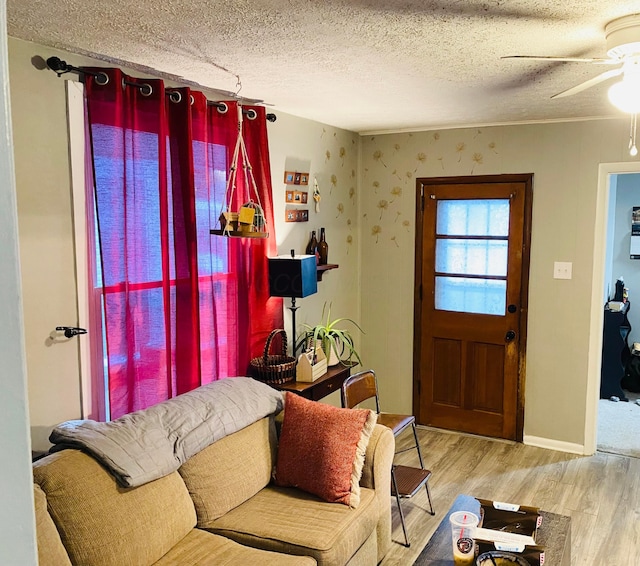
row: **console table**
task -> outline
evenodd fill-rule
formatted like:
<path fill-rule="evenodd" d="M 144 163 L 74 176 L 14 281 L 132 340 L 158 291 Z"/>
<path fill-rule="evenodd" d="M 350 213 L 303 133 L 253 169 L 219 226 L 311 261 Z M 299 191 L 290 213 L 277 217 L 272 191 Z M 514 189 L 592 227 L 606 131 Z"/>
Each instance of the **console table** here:
<path fill-rule="evenodd" d="M 448 512 L 415 562 L 413 566 L 454 566 L 449 518 L 450 514 L 456 511 L 467 511 L 479 513 L 480 506 L 478 501 L 473 497 L 466 495 L 459 495 Z M 545 563 L 551 566 L 571 566 L 571 517 L 540 511 L 543 519 L 536 538 L 538 544 L 545 547 Z"/>
<path fill-rule="evenodd" d="M 313 401 L 317 401 L 336 391 L 340 390 L 344 381 L 350 376 L 351 368 L 357 364 L 349 365 L 344 365 L 341 363 L 335 366 L 329 367 L 327 373 L 322 376 L 313 382 L 302 382 L 294 381 L 281 384 L 271 384 L 271 386 L 279 390 L 293 392 Z"/>

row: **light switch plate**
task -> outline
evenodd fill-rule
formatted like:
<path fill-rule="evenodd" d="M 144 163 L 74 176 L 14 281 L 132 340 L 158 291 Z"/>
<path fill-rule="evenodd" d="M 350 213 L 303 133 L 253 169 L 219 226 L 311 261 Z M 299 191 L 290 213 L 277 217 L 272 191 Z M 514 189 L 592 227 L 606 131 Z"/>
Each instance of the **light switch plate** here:
<path fill-rule="evenodd" d="M 572 262 L 554 262 L 554 279 L 572 279 Z"/>

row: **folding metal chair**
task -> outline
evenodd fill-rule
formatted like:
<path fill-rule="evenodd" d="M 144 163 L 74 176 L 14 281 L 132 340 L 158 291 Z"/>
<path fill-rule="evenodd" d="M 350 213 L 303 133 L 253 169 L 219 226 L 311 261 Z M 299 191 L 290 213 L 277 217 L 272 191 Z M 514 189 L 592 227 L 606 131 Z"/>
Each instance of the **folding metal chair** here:
<path fill-rule="evenodd" d="M 424 485 L 430 506 L 430 514 L 435 515 L 431 499 L 428 482 L 431 476 L 431 471 L 424 468 L 423 460 L 417 434 L 414 416 L 388 413 L 381 413 L 379 400 L 376 376 L 374 370 L 366 370 L 351 376 L 344 381 L 341 391 L 342 406 L 346 408 L 353 408 L 368 399 L 375 398 L 376 413 L 378 414 L 378 423 L 391 429 L 396 438 L 411 425 L 415 445 L 396 451 L 397 454 L 416 449 L 420 464 L 420 468 L 392 464 L 391 477 L 392 481 L 391 493 L 396 499 L 403 529 L 406 547 L 410 546 L 401 502 L 401 498 L 412 498 Z"/>

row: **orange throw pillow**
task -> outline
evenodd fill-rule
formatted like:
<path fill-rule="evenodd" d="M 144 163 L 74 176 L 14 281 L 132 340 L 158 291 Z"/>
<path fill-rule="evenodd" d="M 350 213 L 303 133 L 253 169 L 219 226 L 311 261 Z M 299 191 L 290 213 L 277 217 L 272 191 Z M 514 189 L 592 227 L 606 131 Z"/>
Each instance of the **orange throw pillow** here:
<path fill-rule="evenodd" d="M 278 451 L 275 478 L 275 483 L 280 486 L 291 486 L 313 494 L 329 502 L 342 503 L 354 508 L 360 503 L 360 482 L 366 449 L 377 418 L 375 412 L 364 409 L 343 409 L 308 400 L 287 391 L 285 401 L 285 409 Z"/>

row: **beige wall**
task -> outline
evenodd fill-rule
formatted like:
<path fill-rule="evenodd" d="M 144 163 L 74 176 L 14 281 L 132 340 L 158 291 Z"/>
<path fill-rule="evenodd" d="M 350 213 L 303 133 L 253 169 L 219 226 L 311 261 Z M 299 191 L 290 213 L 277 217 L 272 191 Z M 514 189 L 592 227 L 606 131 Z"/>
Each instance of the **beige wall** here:
<path fill-rule="evenodd" d="M 73 230 L 67 136 L 66 106 L 64 82 L 51 71 L 37 70 L 31 59 L 38 54 L 45 58 L 56 52 L 21 41 L 9 39 L 10 78 L 15 157 L 20 253 L 21 261 L 28 391 L 33 449 L 42 449 L 48 445 L 47 439 L 51 427 L 61 421 L 80 417 L 80 399 L 77 339 L 52 341 L 50 336 L 58 325 L 77 325 L 76 288 L 74 268 Z"/>
<path fill-rule="evenodd" d="M 103 64 L 86 58 L 10 38 L 9 45 L 12 112 L 15 135 L 15 153 L 20 255 L 22 263 L 22 275 L 29 402 L 33 449 L 48 448 L 48 436 L 52 427 L 65 420 L 81 418 L 81 395 L 78 344 L 86 337 L 51 340 L 51 334 L 58 325 L 87 325 L 78 319 L 74 254 L 74 243 L 65 90 L 65 81 L 47 69 L 39 69 L 34 57 L 47 58 L 53 54 L 76 66 Z M 356 181 L 358 136 L 353 133 L 276 112 L 278 121 L 268 124 L 279 253 L 283 254 L 294 248 L 297 253 L 304 253 L 311 229 L 326 227 L 330 262 L 340 264 L 340 268 L 325 275 L 315 296 L 300 300 L 297 321 L 300 330 L 304 322 L 315 324 L 319 318 L 325 301 L 333 301 L 333 314 L 358 319 L 359 309 L 356 223 L 357 219 L 355 194 L 348 196 Z M 310 203 L 310 221 L 306 223 L 284 223 L 285 186 L 282 179 L 285 169 L 300 169 L 304 165 L 318 180 L 322 195 L 320 212 L 316 215 Z M 285 327 L 291 339 L 290 311 L 285 309 Z M 353 233 L 352 244 L 347 244 L 347 237 Z M 347 218 L 354 222 L 349 229 Z M 142 73 L 131 71 L 137 77 Z"/>
<path fill-rule="evenodd" d="M 360 297 L 359 288 L 357 179 L 359 135 L 353 133 L 276 112 L 279 120 L 269 125 L 269 136 L 274 198 L 274 213 L 276 217 L 279 254 L 288 254 L 291 248 L 298 253 L 304 253 L 312 230 L 316 230 L 319 239 L 319 227 L 325 227 L 329 248 L 328 263 L 338 264 L 339 268 L 326 272 L 318 286 L 317 294 L 297 300 L 296 326 L 298 334 L 304 330 L 303 324 L 315 325 L 320 321 L 325 303 L 331 306 L 331 319 L 345 317 L 360 321 Z M 314 176 L 317 180 L 321 195 L 320 208 L 317 214 L 312 203 L 308 207 L 310 218 L 309 223 L 284 223 L 285 197 L 284 170 L 295 170 L 297 165 L 310 172 L 309 198 L 311 198 Z M 291 334 L 290 309 L 285 308 L 285 328 L 290 338 Z M 335 393 L 325 400 L 331 404 L 340 405 L 339 395 Z M 367 337 L 354 334 L 358 342 Z M 345 322 L 344 328 L 353 330 L 352 326 Z M 285 307 L 290 306 L 290 300 L 285 298 Z"/>
<path fill-rule="evenodd" d="M 567 445 L 577 449 L 584 444 L 587 397 L 587 371 L 595 221 L 599 163 L 630 160 L 626 151 L 628 124 L 621 120 L 476 128 L 362 137 L 362 285 L 363 323 L 369 331 L 364 349 L 368 362 L 377 369 L 388 411 L 410 411 L 412 407 L 413 299 L 414 270 L 415 178 L 422 177 L 522 173 L 533 173 L 533 213 L 525 402 L 525 439 L 547 439 L 557 446 Z M 552 277 L 554 260 L 573 262 L 573 280 L 557 280 Z"/>

